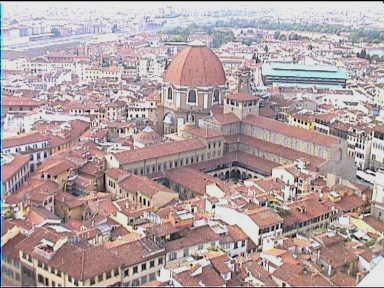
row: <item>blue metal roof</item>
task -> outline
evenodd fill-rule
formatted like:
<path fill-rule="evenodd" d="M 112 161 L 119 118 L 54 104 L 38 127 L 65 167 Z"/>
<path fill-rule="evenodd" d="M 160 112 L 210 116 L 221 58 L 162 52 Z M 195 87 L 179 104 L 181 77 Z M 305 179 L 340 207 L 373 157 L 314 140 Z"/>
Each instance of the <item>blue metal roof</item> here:
<path fill-rule="evenodd" d="M 270 64 L 268 65 L 262 65 L 262 75 L 265 76 L 290 77 L 322 78 L 326 78 L 331 79 L 331 78 L 344 79 L 348 78 L 346 70 L 340 70 L 335 67 L 329 66 L 315 66 L 296 64 Z"/>

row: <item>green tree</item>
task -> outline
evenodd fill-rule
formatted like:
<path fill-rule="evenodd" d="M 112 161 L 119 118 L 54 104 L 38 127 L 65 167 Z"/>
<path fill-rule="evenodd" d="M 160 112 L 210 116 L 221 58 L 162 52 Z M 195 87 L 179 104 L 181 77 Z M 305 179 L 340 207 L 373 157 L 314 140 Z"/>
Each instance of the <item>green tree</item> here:
<path fill-rule="evenodd" d="M 361 54 L 361 58 L 367 58 L 367 54 L 365 49 L 363 48 L 361 51 L 360 56 Z"/>
<path fill-rule="evenodd" d="M 370 65 L 372 62 L 372 58 L 369 54 L 366 58 L 369 62 Z"/>

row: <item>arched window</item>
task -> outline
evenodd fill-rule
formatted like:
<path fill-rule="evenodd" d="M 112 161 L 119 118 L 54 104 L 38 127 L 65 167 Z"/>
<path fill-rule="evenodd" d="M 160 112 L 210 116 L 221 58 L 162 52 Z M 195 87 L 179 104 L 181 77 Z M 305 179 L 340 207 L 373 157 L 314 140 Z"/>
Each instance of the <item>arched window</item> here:
<path fill-rule="evenodd" d="M 190 90 L 188 94 L 188 103 L 192 104 L 196 104 L 196 91 L 194 90 Z"/>
<path fill-rule="evenodd" d="M 173 94 L 172 88 L 170 86 L 168 89 L 167 99 L 170 100 L 172 100 Z"/>
<path fill-rule="evenodd" d="M 213 95 L 213 103 L 218 103 L 219 101 L 219 90 L 217 89 L 215 89 Z"/>

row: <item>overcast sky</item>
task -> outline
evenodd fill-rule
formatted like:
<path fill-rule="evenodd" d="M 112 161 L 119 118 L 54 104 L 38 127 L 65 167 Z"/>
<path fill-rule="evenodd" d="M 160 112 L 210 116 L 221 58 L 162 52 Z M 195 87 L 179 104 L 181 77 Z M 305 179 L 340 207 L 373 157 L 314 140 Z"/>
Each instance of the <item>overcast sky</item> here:
<path fill-rule="evenodd" d="M 334 8 L 348 9 L 375 8 L 384 9 L 384 5 L 382 1 L 271 1 L 267 2 L 261 1 L 206 1 L 126 1 L 128 2 L 120 1 L 102 1 L 98 2 L 86 1 L 59 1 L 55 2 L 31 1 L 1 1 L 5 9 L 9 7 L 24 7 L 40 9 L 45 9 L 51 7 L 60 7 L 64 8 L 69 7 L 103 8 L 120 7 L 126 9 L 135 8 L 133 9 L 152 8 L 157 8 L 169 6 L 177 7 L 201 9 L 214 8 L 243 8 L 247 7 L 252 8 L 293 8 L 297 9 L 314 8 Z"/>

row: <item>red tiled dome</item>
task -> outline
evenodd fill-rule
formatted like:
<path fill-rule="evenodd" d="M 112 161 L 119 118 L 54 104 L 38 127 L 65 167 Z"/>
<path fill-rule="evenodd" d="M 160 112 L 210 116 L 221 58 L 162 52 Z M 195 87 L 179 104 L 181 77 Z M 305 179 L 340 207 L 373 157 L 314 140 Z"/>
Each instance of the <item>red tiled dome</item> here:
<path fill-rule="evenodd" d="M 219 85 L 224 85 L 226 81 L 225 73 L 221 62 L 217 56 L 208 47 L 192 44 L 178 53 L 166 71 L 164 80 L 169 83 L 181 86 L 196 86 L 203 87 Z"/>

